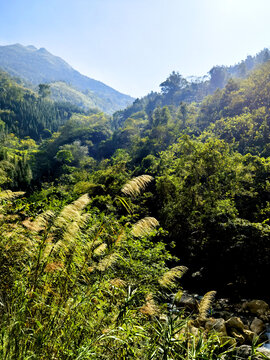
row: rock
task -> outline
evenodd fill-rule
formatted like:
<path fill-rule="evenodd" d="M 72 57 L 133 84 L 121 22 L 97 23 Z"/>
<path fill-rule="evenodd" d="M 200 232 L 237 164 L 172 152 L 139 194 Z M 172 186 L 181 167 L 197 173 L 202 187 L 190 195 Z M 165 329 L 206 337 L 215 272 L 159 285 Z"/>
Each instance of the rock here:
<path fill-rule="evenodd" d="M 254 339 L 256 335 L 254 332 L 246 329 L 243 329 L 243 335 L 245 339 L 245 342 L 249 343 L 247 344 L 252 344 Z"/>
<path fill-rule="evenodd" d="M 242 321 L 239 317 L 232 317 L 226 321 L 226 327 L 227 331 L 230 331 L 231 329 L 235 329 L 241 332 L 245 327 Z"/>
<path fill-rule="evenodd" d="M 206 320 L 205 327 L 206 330 L 209 331 L 213 330 L 219 333 L 223 336 L 227 336 L 227 333 L 225 324 L 225 320 L 221 318 L 217 319 L 211 318 Z"/>
<path fill-rule="evenodd" d="M 244 344 L 245 340 L 245 338 L 243 334 L 244 333 L 242 333 L 239 331 L 235 329 L 231 329 L 230 331 L 230 335 L 234 338 L 236 339 L 237 343 L 242 344 Z"/>
<path fill-rule="evenodd" d="M 199 329 L 197 327 L 193 326 L 192 326 L 188 328 L 190 333 L 196 337 L 200 336 L 199 335 Z"/>
<path fill-rule="evenodd" d="M 240 347 L 236 348 L 236 352 L 237 358 L 242 359 L 249 359 L 251 357 L 252 353 L 252 347 L 248 345 L 241 345 Z"/>
<path fill-rule="evenodd" d="M 217 319 L 209 318 L 211 319 L 207 319 L 205 323 L 205 328 L 207 331 L 214 330 L 219 333 L 223 336 L 227 336 L 227 332 L 225 324 L 225 320 L 220 318 L 221 319 Z"/>
<path fill-rule="evenodd" d="M 182 336 L 186 336 L 188 331 L 189 335 L 190 334 L 194 335 L 194 337 L 198 337 L 200 332 L 200 329 L 194 326 L 192 321 L 191 320 L 188 324 L 187 328 L 181 328 L 181 330 L 175 334 L 175 336 L 177 340 L 181 338 Z"/>
<path fill-rule="evenodd" d="M 180 307 L 184 307 L 184 308 L 189 310 L 192 311 L 197 311 L 198 307 L 198 303 L 196 299 L 191 295 L 184 293 L 181 298 L 180 300 L 176 301 L 176 305 Z"/>
<path fill-rule="evenodd" d="M 227 320 L 232 317 L 233 317 L 234 314 L 231 312 L 224 310 L 225 311 L 221 311 L 218 313 L 220 317 L 226 320 Z"/>
<path fill-rule="evenodd" d="M 228 335 L 233 337 L 234 338 L 235 338 L 238 343 L 242 344 L 244 343 L 246 339 L 246 335 L 244 334 L 245 326 L 242 321 L 239 317 L 233 317 L 228 320 L 227 320 L 225 324 Z"/>
<path fill-rule="evenodd" d="M 261 348 L 257 348 L 257 355 L 263 354 L 262 355 L 262 357 L 258 356 L 258 359 L 270 359 L 270 349 L 263 347 L 259 347 Z"/>
<path fill-rule="evenodd" d="M 265 301 L 261 300 L 254 300 L 250 301 L 243 303 L 242 308 L 243 306 L 243 310 L 246 310 L 250 312 L 255 315 L 260 316 L 264 316 L 268 314 L 269 312 L 269 306 Z"/>
<path fill-rule="evenodd" d="M 259 335 L 265 331 L 266 329 L 266 327 L 263 321 L 256 317 L 255 317 L 251 324 L 250 328 L 255 334 Z"/>

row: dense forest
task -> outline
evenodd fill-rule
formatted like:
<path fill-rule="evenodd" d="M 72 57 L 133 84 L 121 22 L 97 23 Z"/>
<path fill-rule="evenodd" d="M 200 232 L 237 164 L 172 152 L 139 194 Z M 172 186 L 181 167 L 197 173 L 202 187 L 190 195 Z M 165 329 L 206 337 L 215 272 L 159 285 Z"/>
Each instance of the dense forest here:
<path fill-rule="evenodd" d="M 264 324 L 269 322 L 267 276 L 270 264 L 270 58 L 268 50 L 264 51 L 232 67 L 213 67 L 207 79 L 187 80 L 175 71 L 160 85 L 161 91 L 135 100 L 132 105 L 110 116 L 96 109 L 86 110 L 66 102 L 54 102 L 49 98 L 50 86 L 40 83 L 39 92 L 28 89 L 4 72 L 0 72 L 0 309 L 1 314 L 0 351 L 2 359 L 267 359 L 267 354 L 256 355 L 262 342 L 265 328 L 256 329 L 248 324 L 256 319 Z M 251 301 L 245 303 L 246 321 L 224 314 L 217 318 L 213 305 L 214 295 L 237 302 L 244 298 L 256 300 L 265 310 L 252 311 Z M 185 301 L 189 293 L 197 294 L 191 303 Z M 247 346 L 250 352 L 245 358 L 240 347 Z"/>

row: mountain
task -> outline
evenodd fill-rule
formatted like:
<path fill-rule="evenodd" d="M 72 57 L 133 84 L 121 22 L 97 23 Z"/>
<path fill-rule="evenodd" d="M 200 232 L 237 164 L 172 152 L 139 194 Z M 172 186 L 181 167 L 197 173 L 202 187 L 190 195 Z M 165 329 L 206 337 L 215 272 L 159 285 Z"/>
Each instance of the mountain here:
<path fill-rule="evenodd" d="M 28 46 L 24 46 L 20 44 L 13 44 L 15 45 L 0 46 L 0 68 L 13 76 L 19 77 L 35 86 L 41 83 L 50 83 L 61 82 L 62 86 L 57 86 L 53 85 L 53 99 L 58 99 L 68 100 L 73 104 L 78 105 L 78 96 L 86 101 L 82 101 L 83 107 L 88 108 L 92 106 L 98 107 L 103 111 L 110 113 L 125 107 L 133 102 L 133 98 L 127 95 L 121 93 L 99 81 L 90 78 L 81 74 L 61 58 L 53 55 L 44 48 L 38 49 L 32 45 Z M 72 96 L 75 92 L 76 96 Z"/>

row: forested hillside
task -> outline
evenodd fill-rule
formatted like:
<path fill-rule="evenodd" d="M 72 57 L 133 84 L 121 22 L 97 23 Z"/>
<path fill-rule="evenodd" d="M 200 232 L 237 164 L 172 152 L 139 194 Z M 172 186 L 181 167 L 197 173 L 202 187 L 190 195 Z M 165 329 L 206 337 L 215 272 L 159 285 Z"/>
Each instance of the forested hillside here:
<path fill-rule="evenodd" d="M 204 359 L 240 359 L 237 352 L 240 345 L 249 344 L 255 357 L 256 348 L 264 338 L 247 324 L 231 326 L 230 314 L 219 320 L 211 304 L 215 295 L 237 301 L 243 298 L 270 300 L 266 282 L 270 264 L 270 66 L 265 52 L 254 58 L 259 65 L 243 74 L 232 77 L 241 64 L 247 65 L 248 61 L 226 69 L 228 77 L 223 85 L 213 87 L 213 77 L 200 83 L 190 82 L 174 71 L 162 84 L 160 93 L 151 93 L 110 117 L 97 110 L 87 111 L 66 103 L 51 102 L 41 90 L 39 95 L 19 85 L 5 73 L 0 73 L 0 187 L 0 290 L 2 323 L 0 353 L 3 359 Z M 199 294 L 192 304 L 184 305 L 183 287 Z M 267 310 L 261 321 L 267 322 L 270 316 Z M 247 310 L 239 310 L 240 315 L 251 316 Z M 218 330 L 216 320 L 223 324 Z"/>

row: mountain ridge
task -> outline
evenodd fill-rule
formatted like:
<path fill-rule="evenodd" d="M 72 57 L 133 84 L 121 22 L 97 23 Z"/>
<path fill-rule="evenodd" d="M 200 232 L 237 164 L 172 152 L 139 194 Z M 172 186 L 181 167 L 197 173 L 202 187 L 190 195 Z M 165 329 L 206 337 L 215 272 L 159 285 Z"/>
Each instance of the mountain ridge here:
<path fill-rule="evenodd" d="M 111 113 L 125 107 L 133 102 L 134 99 L 128 95 L 122 93 L 99 81 L 82 74 L 76 70 L 60 57 L 54 55 L 44 48 L 37 49 L 33 44 L 26 46 L 19 44 L 0 46 L 0 68 L 13 76 L 19 77 L 29 82 L 35 86 L 41 83 L 45 83 L 64 82 L 91 98 L 91 92 L 102 101 L 93 101 L 99 104 L 101 110 Z"/>

